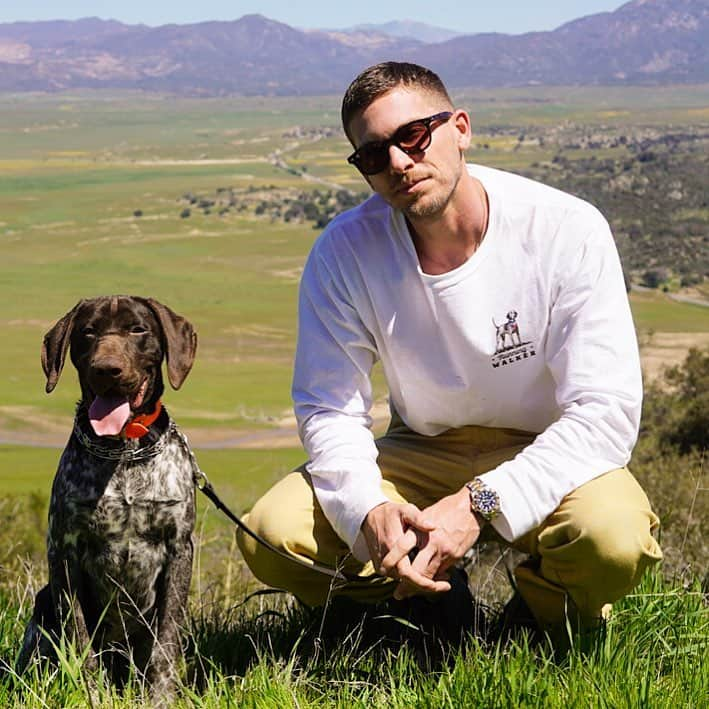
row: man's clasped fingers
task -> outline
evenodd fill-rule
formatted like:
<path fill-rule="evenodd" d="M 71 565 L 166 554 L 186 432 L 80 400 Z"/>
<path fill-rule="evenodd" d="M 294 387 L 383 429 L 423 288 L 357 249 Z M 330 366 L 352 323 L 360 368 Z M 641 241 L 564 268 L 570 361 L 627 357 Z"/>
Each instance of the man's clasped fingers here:
<path fill-rule="evenodd" d="M 433 594 L 446 592 L 450 590 L 450 585 L 447 580 L 448 575 L 442 568 L 434 550 L 430 544 L 423 544 L 421 548 L 416 547 L 416 554 L 412 562 L 408 556 L 397 567 L 397 576 L 399 584 L 394 594 L 395 598 L 399 599 L 418 594 Z"/>
<path fill-rule="evenodd" d="M 398 578 L 402 573 L 407 573 L 410 566 L 410 561 L 409 556 L 411 551 L 417 548 L 418 542 L 418 535 L 414 529 L 409 528 L 396 539 L 382 560 L 377 571 L 380 575 L 390 577 Z"/>

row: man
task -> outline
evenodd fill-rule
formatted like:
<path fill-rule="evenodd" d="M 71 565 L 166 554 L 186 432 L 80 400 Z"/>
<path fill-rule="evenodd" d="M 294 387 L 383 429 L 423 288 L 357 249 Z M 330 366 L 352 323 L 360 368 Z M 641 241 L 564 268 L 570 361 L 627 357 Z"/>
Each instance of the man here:
<path fill-rule="evenodd" d="M 518 590 L 542 629 L 562 628 L 570 619 L 590 627 L 602 616 L 605 606 L 626 594 L 662 553 L 651 533 L 658 522 L 641 488 L 625 467 L 637 436 L 642 390 L 637 344 L 619 261 L 608 225 L 596 208 L 574 197 L 512 174 L 464 162 L 472 131 L 467 112 L 455 108 L 438 76 L 418 65 L 390 62 L 366 69 L 346 91 L 342 108 L 343 127 L 355 150 L 347 160 L 359 169 L 375 195 L 333 221 L 314 245 L 302 277 L 293 394 L 299 431 L 310 462 L 275 485 L 255 506 L 248 518 L 256 530 L 292 558 L 346 572 L 348 581 L 334 591 L 363 601 L 426 594 L 446 599 L 451 569 L 480 538 L 497 539 L 529 554 L 529 560 L 515 570 Z M 330 576 L 284 560 L 242 535 L 239 543 L 253 573 L 266 583 L 288 589 L 308 604 L 322 604 L 333 589 Z M 380 359 L 391 396 L 392 422 L 386 435 L 375 442 L 370 430 L 371 368 Z"/>

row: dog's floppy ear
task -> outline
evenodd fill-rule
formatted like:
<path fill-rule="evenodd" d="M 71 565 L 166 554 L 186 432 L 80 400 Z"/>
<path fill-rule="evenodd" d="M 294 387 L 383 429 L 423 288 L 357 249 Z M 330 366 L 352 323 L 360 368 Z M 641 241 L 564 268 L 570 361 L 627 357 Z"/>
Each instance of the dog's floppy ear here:
<path fill-rule="evenodd" d="M 179 389 L 190 371 L 194 362 L 197 345 L 197 335 L 189 321 L 175 313 L 170 309 L 152 298 L 147 298 L 145 301 L 157 317 L 161 326 L 164 338 L 168 378 L 171 385 L 174 389 Z"/>
<path fill-rule="evenodd" d="M 44 336 L 41 352 L 41 361 L 43 370 L 46 377 L 46 392 L 51 393 L 55 387 L 63 368 L 77 311 L 84 301 L 82 300 L 70 311 L 59 320 Z"/>

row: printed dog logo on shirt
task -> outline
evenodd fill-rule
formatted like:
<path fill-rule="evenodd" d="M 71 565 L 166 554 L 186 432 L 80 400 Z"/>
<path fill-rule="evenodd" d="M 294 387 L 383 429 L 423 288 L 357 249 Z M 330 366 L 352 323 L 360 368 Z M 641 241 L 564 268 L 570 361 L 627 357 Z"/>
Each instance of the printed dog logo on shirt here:
<path fill-rule="evenodd" d="M 493 368 L 508 365 L 536 355 L 534 342 L 529 341 L 523 342 L 517 320 L 519 313 L 515 310 L 510 310 L 506 315 L 506 320 L 499 324 L 492 318 L 496 338 L 495 353 L 491 360 Z"/>

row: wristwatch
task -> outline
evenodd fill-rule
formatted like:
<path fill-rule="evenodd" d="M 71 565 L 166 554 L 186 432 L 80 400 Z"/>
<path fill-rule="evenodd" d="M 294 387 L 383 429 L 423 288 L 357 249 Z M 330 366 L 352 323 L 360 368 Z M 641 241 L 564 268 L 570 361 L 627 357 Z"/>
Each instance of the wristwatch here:
<path fill-rule="evenodd" d="M 491 521 L 497 517 L 500 513 L 500 501 L 498 493 L 493 489 L 487 485 L 479 478 L 475 478 L 466 484 L 469 492 L 471 511 L 478 514 L 486 521 Z"/>

